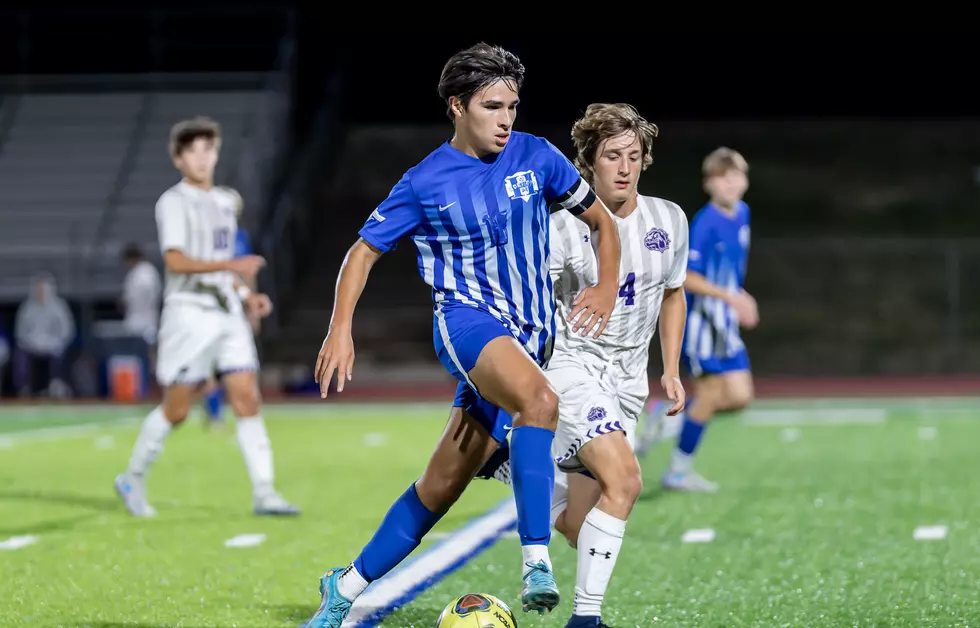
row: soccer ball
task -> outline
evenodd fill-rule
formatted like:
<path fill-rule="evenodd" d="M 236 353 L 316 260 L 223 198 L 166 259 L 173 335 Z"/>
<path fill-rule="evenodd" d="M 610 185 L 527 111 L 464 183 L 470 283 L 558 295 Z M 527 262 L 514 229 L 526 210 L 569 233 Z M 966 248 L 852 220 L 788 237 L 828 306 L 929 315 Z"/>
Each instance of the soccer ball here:
<path fill-rule="evenodd" d="M 517 628 L 517 623 L 513 614 L 507 605 L 492 595 L 480 593 L 470 593 L 462 596 L 450 603 L 441 613 L 436 624 L 436 628 Z"/>

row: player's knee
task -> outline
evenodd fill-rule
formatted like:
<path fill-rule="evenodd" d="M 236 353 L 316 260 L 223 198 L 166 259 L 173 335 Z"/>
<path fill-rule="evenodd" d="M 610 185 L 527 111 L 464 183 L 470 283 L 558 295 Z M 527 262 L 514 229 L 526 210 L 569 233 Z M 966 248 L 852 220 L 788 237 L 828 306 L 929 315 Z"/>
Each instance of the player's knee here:
<path fill-rule="evenodd" d="M 554 430 L 557 424 L 559 397 L 549 382 L 545 381 L 536 387 L 529 396 L 525 409 L 521 413 L 522 424 Z"/>
<path fill-rule="evenodd" d="M 437 474 L 427 470 L 416 484 L 416 489 L 422 502 L 433 511 L 440 511 L 449 507 L 457 501 L 469 483 L 469 479 L 460 473 L 456 473 L 451 469 L 441 469 Z"/>
<path fill-rule="evenodd" d="M 727 411 L 739 411 L 744 409 L 750 405 L 754 399 L 754 395 L 752 390 L 744 390 L 732 391 L 727 401 L 725 409 Z"/>
<path fill-rule="evenodd" d="M 252 417 L 258 415 L 260 411 L 260 400 L 258 390 L 253 386 L 236 388 L 234 391 L 229 390 L 229 403 L 238 417 Z"/>
<path fill-rule="evenodd" d="M 180 424 L 185 421 L 189 414 L 193 403 L 193 395 L 189 392 L 182 390 L 168 390 L 165 394 L 161 405 L 164 417 L 175 426 Z"/>
<path fill-rule="evenodd" d="M 602 502 L 605 510 L 617 517 L 626 518 L 631 511 L 642 492 L 643 484 L 641 475 L 638 468 L 623 473 L 613 482 L 607 484 L 603 490 Z"/>

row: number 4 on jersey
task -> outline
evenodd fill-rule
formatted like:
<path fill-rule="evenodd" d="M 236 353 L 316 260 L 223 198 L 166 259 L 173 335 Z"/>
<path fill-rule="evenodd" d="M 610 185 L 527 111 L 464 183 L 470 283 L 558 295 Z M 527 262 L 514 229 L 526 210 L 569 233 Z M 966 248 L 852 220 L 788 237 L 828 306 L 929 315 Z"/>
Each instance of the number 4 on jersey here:
<path fill-rule="evenodd" d="M 634 287 L 635 277 L 635 273 L 630 272 L 627 276 L 619 291 L 619 296 L 625 298 L 625 305 L 630 306 L 634 304 L 634 300 L 635 292 Z"/>

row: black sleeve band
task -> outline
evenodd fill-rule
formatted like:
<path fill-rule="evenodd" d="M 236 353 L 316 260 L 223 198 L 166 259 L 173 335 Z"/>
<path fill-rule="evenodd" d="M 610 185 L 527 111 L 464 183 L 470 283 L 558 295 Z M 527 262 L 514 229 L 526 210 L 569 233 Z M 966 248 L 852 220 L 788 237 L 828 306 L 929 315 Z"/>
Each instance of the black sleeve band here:
<path fill-rule="evenodd" d="M 591 187 L 584 179 L 580 178 L 576 184 L 568 191 L 557 198 L 553 200 L 552 211 L 563 209 L 575 215 L 580 215 L 592 206 L 596 200 L 596 196 Z"/>

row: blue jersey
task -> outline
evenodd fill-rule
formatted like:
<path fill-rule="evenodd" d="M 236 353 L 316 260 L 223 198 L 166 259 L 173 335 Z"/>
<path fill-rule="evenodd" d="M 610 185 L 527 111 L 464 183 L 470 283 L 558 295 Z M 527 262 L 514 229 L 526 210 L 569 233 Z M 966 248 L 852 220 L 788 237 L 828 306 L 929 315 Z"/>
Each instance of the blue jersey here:
<path fill-rule="evenodd" d="M 239 226 L 236 232 L 236 239 L 234 257 L 240 257 L 253 254 L 250 238 L 248 233 L 246 230 Z"/>
<path fill-rule="evenodd" d="M 709 203 L 698 212 L 690 224 L 690 243 L 688 269 L 701 274 L 710 282 L 724 288 L 730 292 L 737 292 L 744 286 L 750 241 L 750 213 L 748 205 L 740 201 L 735 207 L 733 213 L 727 213 Z M 728 304 L 718 299 L 688 292 L 688 315 L 684 353 L 692 358 L 707 360 L 714 357 L 730 357 L 745 349 L 739 331 L 739 324 L 734 312 Z"/>
<path fill-rule="evenodd" d="M 551 205 L 578 214 L 590 207 L 596 196 L 566 157 L 545 139 L 512 131 L 507 147 L 493 158 L 480 159 L 463 153 L 446 142 L 414 167 L 408 170 L 367 220 L 359 234 L 366 242 L 383 252 L 391 250 L 402 237 L 411 237 L 417 249 L 418 269 L 424 281 L 431 287 L 436 317 L 447 308 L 461 307 L 478 308 L 500 321 L 539 364 L 547 359 L 554 339 L 554 294 L 549 269 L 549 214 Z"/>

